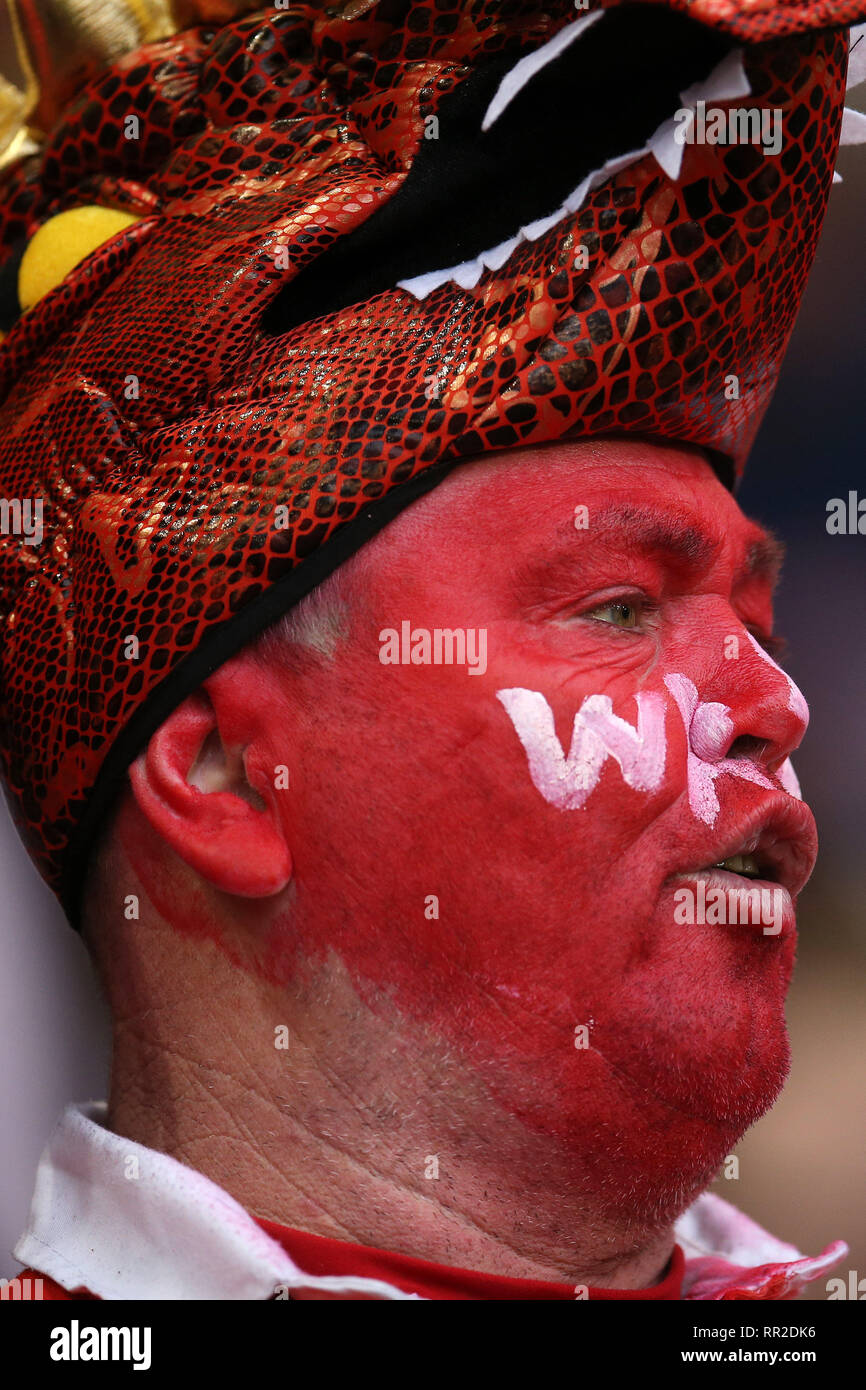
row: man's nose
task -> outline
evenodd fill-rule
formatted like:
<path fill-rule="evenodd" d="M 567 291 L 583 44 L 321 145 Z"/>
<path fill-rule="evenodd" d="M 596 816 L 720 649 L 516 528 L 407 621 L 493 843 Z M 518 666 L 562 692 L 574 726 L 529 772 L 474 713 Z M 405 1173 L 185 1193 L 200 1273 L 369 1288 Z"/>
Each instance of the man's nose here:
<path fill-rule="evenodd" d="M 702 695 L 704 700 L 712 698 L 728 707 L 729 719 L 700 721 L 696 731 L 702 744 L 701 754 L 708 762 L 724 758 L 743 758 L 757 763 L 774 772 L 801 742 L 809 722 L 808 706 L 798 687 L 749 632 L 743 628 L 738 659 L 723 663 L 724 669 L 719 673 L 720 688 Z"/>

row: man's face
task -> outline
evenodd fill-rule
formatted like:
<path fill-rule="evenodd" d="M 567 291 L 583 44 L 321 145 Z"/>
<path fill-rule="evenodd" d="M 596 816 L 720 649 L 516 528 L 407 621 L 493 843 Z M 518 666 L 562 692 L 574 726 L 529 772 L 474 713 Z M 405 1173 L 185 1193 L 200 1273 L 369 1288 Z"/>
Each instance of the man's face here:
<path fill-rule="evenodd" d="M 529 1127 L 593 1157 L 599 1192 L 621 1190 L 623 1170 L 659 1179 L 681 1169 L 710 1171 L 777 1095 L 789 1063 L 782 1007 L 795 952 L 790 912 L 750 925 L 686 923 L 676 917 L 676 890 L 697 885 L 696 873 L 739 851 L 755 856 L 765 890 L 800 889 L 815 857 L 812 815 L 774 776 L 805 730 L 802 698 L 746 633 L 770 636 L 774 546 L 741 512 L 702 458 L 690 452 L 614 440 L 544 446 L 471 462 L 399 517 L 362 553 L 361 592 L 333 660 L 305 656 L 303 676 L 288 676 L 269 721 L 272 762 L 292 768 L 284 820 L 295 866 L 292 903 L 273 926 L 266 952 L 272 979 L 288 983 L 299 960 L 337 953 L 367 1005 L 440 1037 L 482 1080 L 496 1103 Z M 476 666 L 424 662 L 423 629 L 435 656 L 435 630 L 467 631 Z M 583 731 L 568 761 L 576 715 L 589 696 L 597 737 Z M 704 887 L 749 888 L 749 880 L 723 871 L 704 875 Z M 406 622 L 412 635 L 408 649 L 393 643 Z M 486 670 L 478 655 L 479 629 L 486 633 Z M 724 755 L 738 766 L 719 772 Z"/>

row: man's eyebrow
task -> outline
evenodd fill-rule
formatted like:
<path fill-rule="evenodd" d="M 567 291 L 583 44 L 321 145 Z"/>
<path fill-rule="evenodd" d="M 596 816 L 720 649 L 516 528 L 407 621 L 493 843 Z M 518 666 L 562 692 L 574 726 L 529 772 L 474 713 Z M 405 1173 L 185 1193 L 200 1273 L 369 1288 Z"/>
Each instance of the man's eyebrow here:
<path fill-rule="evenodd" d="M 605 507 L 595 514 L 594 523 L 611 531 L 622 530 L 630 543 L 644 550 L 663 551 L 672 560 L 689 569 L 699 571 L 709 567 L 722 547 L 722 538 L 714 539 L 694 526 L 660 515 L 656 509 L 633 504 L 618 504 Z"/>
<path fill-rule="evenodd" d="M 775 582 L 782 566 L 786 549 L 784 543 L 771 532 L 766 532 L 749 544 L 741 570 L 744 577 L 766 577 Z"/>

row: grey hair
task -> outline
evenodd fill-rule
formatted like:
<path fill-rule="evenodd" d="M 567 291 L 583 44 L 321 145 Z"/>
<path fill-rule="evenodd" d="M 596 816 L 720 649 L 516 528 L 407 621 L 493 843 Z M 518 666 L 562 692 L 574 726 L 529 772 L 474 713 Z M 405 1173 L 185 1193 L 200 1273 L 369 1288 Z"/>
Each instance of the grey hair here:
<path fill-rule="evenodd" d="M 253 645 L 266 660 L 285 659 L 291 646 L 300 646 L 331 659 L 335 657 L 339 644 L 348 636 L 349 618 L 349 573 L 352 563 L 351 557 L 299 601 L 283 616 L 263 631 Z"/>

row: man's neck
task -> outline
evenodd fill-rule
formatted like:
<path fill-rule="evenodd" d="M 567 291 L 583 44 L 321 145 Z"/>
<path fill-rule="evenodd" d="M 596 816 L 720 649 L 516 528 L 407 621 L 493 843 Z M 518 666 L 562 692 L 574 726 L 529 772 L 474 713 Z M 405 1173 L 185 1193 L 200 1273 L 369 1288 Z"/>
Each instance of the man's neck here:
<path fill-rule="evenodd" d="M 136 1009 L 117 1019 L 108 1124 L 115 1132 L 191 1166 L 225 1189 L 253 1215 L 317 1234 L 485 1273 L 621 1289 L 646 1288 L 662 1279 L 673 1248 L 672 1228 L 637 1233 L 604 1215 L 591 1198 L 590 1171 L 572 1154 L 531 1133 L 498 1106 L 481 1081 L 452 1051 L 383 1007 L 374 1013 L 359 999 L 338 962 L 330 962 L 326 978 L 308 979 L 289 997 L 234 966 L 209 942 L 195 945 L 194 981 L 178 960 L 165 959 L 149 990 L 138 977 Z M 191 958 L 190 943 L 173 939 Z"/>

